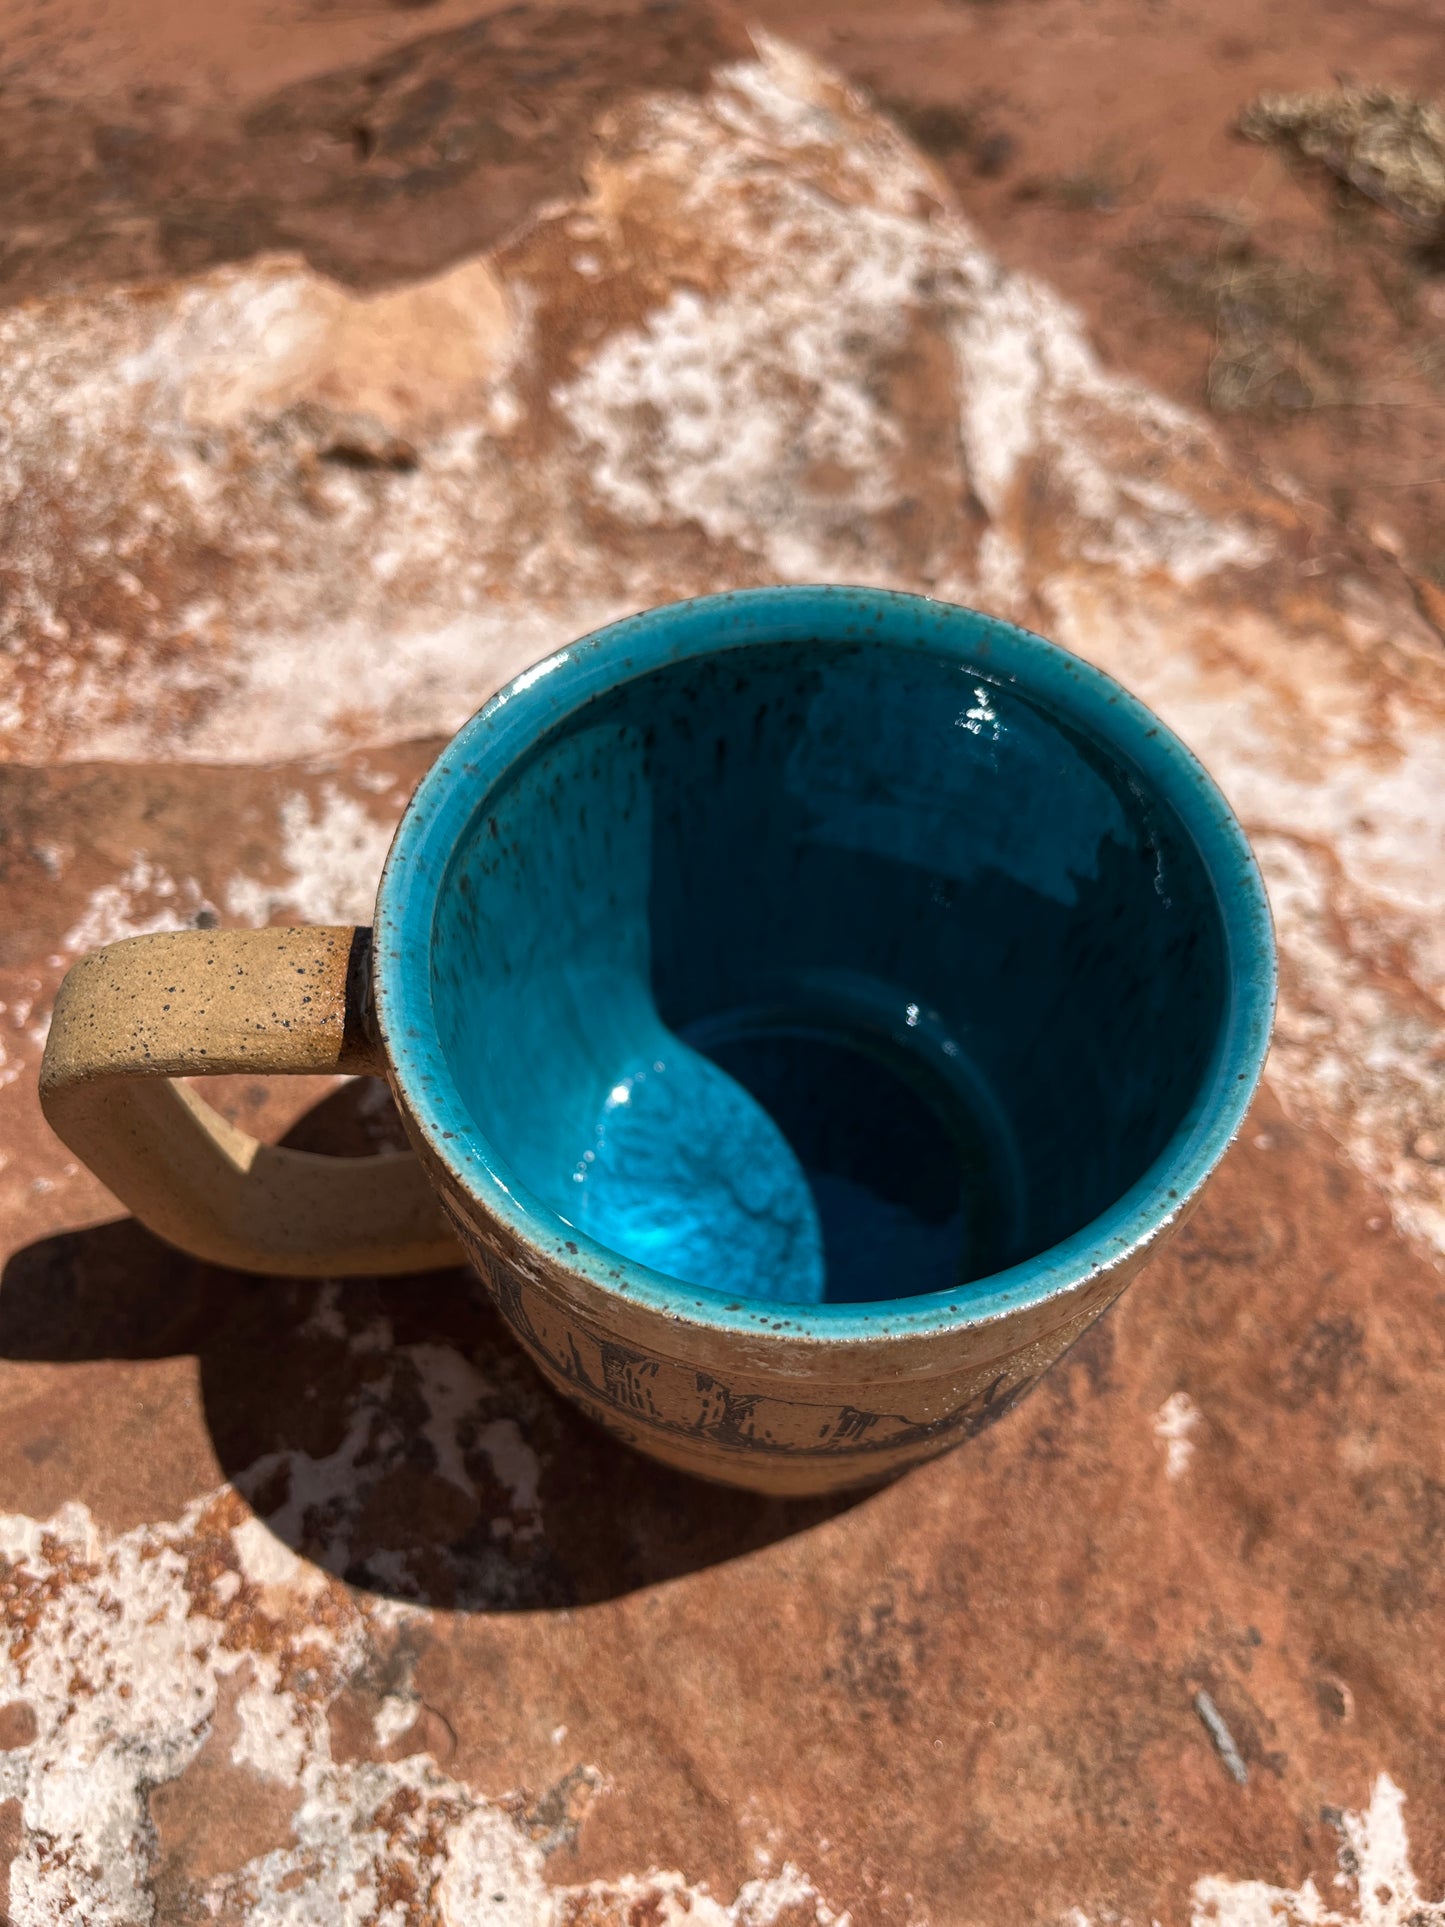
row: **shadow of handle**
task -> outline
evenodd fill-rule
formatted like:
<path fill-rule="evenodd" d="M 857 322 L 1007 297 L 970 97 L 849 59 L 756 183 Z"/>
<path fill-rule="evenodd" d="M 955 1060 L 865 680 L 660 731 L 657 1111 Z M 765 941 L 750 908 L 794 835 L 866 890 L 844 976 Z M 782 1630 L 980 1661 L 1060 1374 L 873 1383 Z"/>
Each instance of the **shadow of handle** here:
<path fill-rule="evenodd" d="M 151 1231 L 198 1258 L 237 1269 L 294 1277 L 402 1273 L 455 1265 L 464 1261 L 415 1154 L 338 1158 L 266 1146 L 226 1120 L 176 1077 L 228 1073 L 384 1073 L 384 1058 L 366 1020 L 371 932 L 348 926 L 246 931 L 188 931 L 143 936 L 107 946 L 76 963 L 59 992 L 41 1071 L 41 1104 L 55 1132 Z"/>

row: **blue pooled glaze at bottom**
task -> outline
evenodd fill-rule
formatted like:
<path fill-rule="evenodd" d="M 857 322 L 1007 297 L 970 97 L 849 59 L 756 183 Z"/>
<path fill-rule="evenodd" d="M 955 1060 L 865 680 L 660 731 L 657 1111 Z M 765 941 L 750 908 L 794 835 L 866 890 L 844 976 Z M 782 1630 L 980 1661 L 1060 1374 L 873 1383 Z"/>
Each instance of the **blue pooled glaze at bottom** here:
<path fill-rule="evenodd" d="M 534 1243 L 613 1287 L 730 1326 L 777 1302 L 837 1334 L 886 1316 L 954 1323 L 1056 1288 L 1087 1245 L 1103 1263 L 1147 1236 L 1199 1185 L 1238 1121 L 1262 1059 L 1273 995 L 1272 949 L 1260 881 L 1236 824 L 1189 752 L 1109 680 L 1034 636 L 949 606 L 862 590 L 751 591 L 661 610 L 597 635 L 528 672 L 469 724 L 424 783 L 390 859 L 378 913 L 381 1018 L 409 1106 L 460 1183 Z"/>

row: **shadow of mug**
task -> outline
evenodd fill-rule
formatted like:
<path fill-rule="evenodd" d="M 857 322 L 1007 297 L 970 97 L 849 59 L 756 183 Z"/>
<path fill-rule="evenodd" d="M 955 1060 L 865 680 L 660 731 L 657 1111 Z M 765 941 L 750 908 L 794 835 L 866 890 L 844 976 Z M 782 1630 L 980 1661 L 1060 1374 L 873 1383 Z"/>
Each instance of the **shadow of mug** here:
<path fill-rule="evenodd" d="M 839 1513 L 858 1497 L 782 1500 L 696 1481 L 629 1450 L 550 1389 L 500 1319 L 475 1274 L 463 1268 L 381 1279 L 252 1278 L 184 1255 L 128 1219 L 51 1237 L 16 1252 L 0 1280 L 0 1358 L 60 1362 L 195 1355 L 206 1423 L 220 1466 L 272 1532 L 296 1552 L 355 1585 L 389 1597 L 451 1610 L 558 1610 L 604 1600 L 745 1555 Z M 406 1143 L 383 1083 L 361 1078 L 342 1086 L 303 1117 L 284 1140 L 292 1148 L 354 1158 Z"/>

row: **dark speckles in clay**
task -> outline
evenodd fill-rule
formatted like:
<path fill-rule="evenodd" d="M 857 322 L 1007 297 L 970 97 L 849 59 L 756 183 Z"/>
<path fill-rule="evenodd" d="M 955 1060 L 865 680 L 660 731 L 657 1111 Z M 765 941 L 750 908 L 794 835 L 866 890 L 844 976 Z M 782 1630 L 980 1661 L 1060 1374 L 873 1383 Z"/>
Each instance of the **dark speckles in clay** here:
<path fill-rule="evenodd" d="M 596 698 L 555 725 L 479 804 L 438 891 L 433 932 L 433 1008 L 458 1093 L 516 1184 L 573 1229 L 654 1272 L 756 1301 L 863 1302 L 953 1291 L 1034 1257 L 1088 1224 L 1141 1178 L 1183 1120 L 1211 1064 L 1225 991 L 1225 949 L 1217 898 L 1190 835 L 1129 765 L 990 670 L 986 649 L 969 663 L 876 641 L 763 643 L 654 668 Z"/>

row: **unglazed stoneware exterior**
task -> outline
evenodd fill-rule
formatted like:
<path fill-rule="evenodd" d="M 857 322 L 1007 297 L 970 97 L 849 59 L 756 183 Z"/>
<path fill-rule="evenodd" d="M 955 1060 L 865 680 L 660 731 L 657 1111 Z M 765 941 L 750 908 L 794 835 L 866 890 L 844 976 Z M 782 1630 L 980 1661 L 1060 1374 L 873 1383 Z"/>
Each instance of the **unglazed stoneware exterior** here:
<path fill-rule="evenodd" d="M 629 1443 L 685 1471 L 782 1495 L 875 1483 L 988 1425 L 1072 1343 L 1182 1221 L 1239 1125 L 1261 1070 L 1273 1007 L 1274 953 L 1263 889 L 1241 831 L 1205 772 L 1156 719 L 1102 674 L 1027 632 L 942 603 L 865 589 L 755 590 L 656 610 L 581 641 L 523 674 L 467 724 L 422 783 L 400 826 L 380 889 L 374 936 L 353 931 L 189 932 L 113 946 L 76 966 L 58 1003 L 42 1084 L 54 1126 L 144 1220 L 177 1243 L 223 1262 L 283 1273 L 407 1270 L 456 1258 L 432 1195 L 514 1331 L 554 1386 Z M 369 1069 L 389 1077 L 417 1159 L 326 1160 L 254 1145 L 169 1078 L 232 1069 Z"/>

